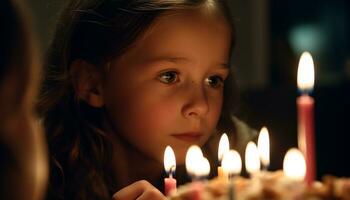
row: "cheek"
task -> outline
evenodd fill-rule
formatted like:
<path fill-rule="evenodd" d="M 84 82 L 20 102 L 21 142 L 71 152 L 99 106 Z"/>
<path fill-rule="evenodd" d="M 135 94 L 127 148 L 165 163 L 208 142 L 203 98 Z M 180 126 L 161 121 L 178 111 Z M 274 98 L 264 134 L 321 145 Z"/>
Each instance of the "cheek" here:
<path fill-rule="evenodd" d="M 140 137 L 151 136 L 156 136 L 170 129 L 172 122 L 175 122 L 175 111 L 169 107 L 163 104 L 163 105 L 157 104 L 159 105 L 148 104 L 145 102 L 138 105 L 139 106 L 134 106 L 130 109 L 133 114 L 129 114 L 128 118 L 129 130 L 137 133 L 140 132 L 144 132 Z"/>
<path fill-rule="evenodd" d="M 163 135 L 169 131 L 176 125 L 177 110 L 178 106 L 173 102 L 169 101 L 169 99 L 163 97 L 156 92 L 144 89 L 137 92 L 133 92 L 123 93 L 123 95 L 110 95 L 106 108 L 114 124 L 119 132 L 131 143 L 140 147 L 141 143 L 148 143 L 152 140 L 161 140 Z M 134 89 L 129 91 L 135 91 Z"/>
<path fill-rule="evenodd" d="M 223 100 L 223 94 L 222 92 L 218 93 L 220 92 L 216 93 L 211 96 L 210 97 L 210 109 L 211 107 L 210 113 L 210 117 L 209 117 L 213 124 L 214 123 L 216 126 L 216 123 L 218 120 L 220 116 L 222 108 Z"/>

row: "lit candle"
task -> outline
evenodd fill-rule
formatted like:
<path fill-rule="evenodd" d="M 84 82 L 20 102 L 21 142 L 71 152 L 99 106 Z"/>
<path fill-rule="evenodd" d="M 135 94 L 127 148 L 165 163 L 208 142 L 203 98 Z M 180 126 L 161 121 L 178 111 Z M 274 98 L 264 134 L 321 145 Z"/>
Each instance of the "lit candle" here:
<path fill-rule="evenodd" d="M 258 150 L 261 162 L 264 170 L 267 170 L 270 163 L 270 146 L 269 135 L 268 131 L 266 127 L 263 127 L 260 132 L 258 140 Z"/>
<path fill-rule="evenodd" d="M 222 162 L 223 157 L 224 153 L 229 151 L 230 147 L 229 149 L 229 141 L 228 136 L 224 133 L 221 137 L 219 142 L 218 153 L 218 157 L 219 163 Z M 222 178 L 223 177 L 224 177 L 223 171 L 221 166 L 218 166 L 217 173 L 218 171 L 218 177 Z"/>
<path fill-rule="evenodd" d="M 297 98 L 298 116 L 298 139 L 299 149 L 303 152 L 306 159 L 306 175 L 305 180 L 307 184 L 311 184 L 314 181 L 316 172 L 315 157 L 314 131 L 314 99 L 307 94 L 313 89 L 314 83 L 314 65 L 312 57 L 309 52 L 304 52 L 301 57 L 299 62 L 298 71 L 298 78 L 297 76 L 298 87 L 303 94 Z"/>
<path fill-rule="evenodd" d="M 200 148 L 196 145 L 192 145 L 188 150 L 186 154 L 185 162 L 187 173 L 191 176 L 193 180 L 199 178 L 197 172 L 198 174 L 198 170 L 200 167 L 200 163 L 202 162 L 203 154 Z"/>
<path fill-rule="evenodd" d="M 259 153 L 256 144 L 253 142 L 249 142 L 247 145 L 245 153 L 245 165 L 247 172 L 251 175 L 253 175 L 260 171 L 260 164 Z"/>
<path fill-rule="evenodd" d="M 303 155 L 298 149 L 294 148 L 291 148 L 286 154 L 283 163 L 283 171 L 286 177 L 292 180 L 299 181 L 301 181 L 300 182 L 304 180 L 306 172 L 306 165 L 305 160 Z"/>
<path fill-rule="evenodd" d="M 173 178 L 173 173 L 175 172 L 176 166 L 176 162 L 175 155 L 173 149 L 169 146 L 167 146 L 164 153 L 164 167 L 166 172 L 169 176 L 169 177 L 164 179 L 164 187 L 165 187 L 164 191 L 165 195 L 169 196 L 172 192 L 176 192 L 176 180 L 177 179 Z"/>
<path fill-rule="evenodd" d="M 196 173 L 195 173 L 197 177 L 201 178 L 205 178 L 209 175 L 210 171 L 210 164 L 207 158 L 203 157 L 202 158 L 199 165 L 197 171 L 196 169 Z"/>
<path fill-rule="evenodd" d="M 242 163 L 241 158 L 238 152 L 234 150 L 230 150 L 230 151 L 224 153 L 221 164 L 224 174 L 228 174 L 227 175 L 230 181 L 228 192 L 229 200 L 231 200 L 235 199 L 233 179 L 234 176 L 240 174 L 241 172 L 242 167 Z"/>
<path fill-rule="evenodd" d="M 229 150 L 229 151 L 224 153 L 223 158 L 221 164 L 224 175 L 225 174 L 231 179 L 233 176 L 241 174 L 242 164 L 241 158 L 238 152 L 234 150 Z"/>
<path fill-rule="evenodd" d="M 207 159 L 203 157 L 203 154 L 200 148 L 196 145 L 192 145 L 187 151 L 185 161 L 187 173 L 192 177 L 192 182 L 191 187 L 192 193 L 193 191 L 191 198 L 193 200 L 200 200 L 201 198 L 201 193 L 203 189 L 203 186 L 201 182 L 200 183 L 200 178 L 206 176 L 210 173 L 210 167 L 209 163 Z"/>

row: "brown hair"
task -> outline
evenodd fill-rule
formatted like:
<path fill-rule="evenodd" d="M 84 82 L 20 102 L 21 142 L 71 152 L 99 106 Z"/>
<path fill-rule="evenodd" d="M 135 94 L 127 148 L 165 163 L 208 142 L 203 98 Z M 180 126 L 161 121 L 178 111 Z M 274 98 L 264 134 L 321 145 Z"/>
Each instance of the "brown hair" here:
<path fill-rule="evenodd" d="M 210 3 L 223 13 L 231 24 L 233 30 L 233 24 L 225 0 L 97 0 L 71 0 L 63 12 L 56 28 L 56 32 L 48 53 L 48 59 L 46 65 L 46 76 L 41 95 L 39 106 L 50 145 L 52 164 L 51 188 L 53 193 L 60 194 L 60 198 L 75 199 L 109 199 L 113 188 L 113 181 L 108 179 L 106 175 L 111 157 L 111 145 L 104 131 L 103 125 L 104 113 L 103 108 L 94 108 L 81 101 L 76 100 L 69 71 L 69 66 L 74 60 L 81 59 L 102 68 L 108 61 L 123 54 L 135 41 L 143 33 L 147 30 L 157 17 L 166 11 L 186 9 L 198 9 Z M 225 98 L 221 121 L 227 120 L 233 108 L 234 102 L 232 89 L 233 83 L 225 83 Z M 232 75 L 226 82 L 233 81 Z"/>

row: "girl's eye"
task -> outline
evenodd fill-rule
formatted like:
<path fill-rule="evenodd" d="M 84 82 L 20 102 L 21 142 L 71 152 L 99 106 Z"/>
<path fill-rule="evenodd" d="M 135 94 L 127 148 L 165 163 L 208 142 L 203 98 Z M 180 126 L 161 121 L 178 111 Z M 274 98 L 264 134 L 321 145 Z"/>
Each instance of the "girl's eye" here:
<path fill-rule="evenodd" d="M 211 76 L 206 79 L 205 81 L 210 87 L 215 88 L 222 88 L 224 84 L 224 79 L 221 77 L 217 75 L 213 76 Z"/>
<path fill-rule="evenodd" d="M 165 71 L 167 72 L 162 72 L 158 77 L 158 78 L 162 83 L 169 84 L 175 83 L 179 81 L 179 79 L 178 72 L 174 71 Z"/>

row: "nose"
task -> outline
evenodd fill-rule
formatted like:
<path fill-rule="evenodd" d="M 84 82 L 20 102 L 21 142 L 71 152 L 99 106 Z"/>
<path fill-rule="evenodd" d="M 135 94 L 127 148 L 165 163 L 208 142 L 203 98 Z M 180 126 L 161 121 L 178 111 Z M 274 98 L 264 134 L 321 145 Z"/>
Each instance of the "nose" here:
<path fill-rule="evenodd" d="M 203 116 L 208 113 L 209 109 L 208 98 L 205 88 L 199 84 L 193 83 L 193 81 L 190 88 L 189 86 L 186 92 L 186 100 L 184 104 L 182 109 L 182 113 L 186 118 L 193 117 L 199 117 Z"/>

